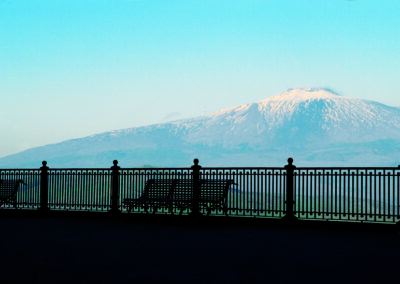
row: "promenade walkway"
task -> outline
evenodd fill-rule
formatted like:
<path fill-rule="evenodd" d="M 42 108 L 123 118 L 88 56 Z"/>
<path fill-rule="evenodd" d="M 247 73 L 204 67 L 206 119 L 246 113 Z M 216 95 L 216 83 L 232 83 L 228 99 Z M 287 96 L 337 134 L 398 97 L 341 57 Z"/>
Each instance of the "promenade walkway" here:
<path fill-rule="evenodd" d="M 1 283 L 220 283 L 371 283 L 398 282 L 400 277 L 400 236 L 393 225 L 340 224 L 331 222 L 301 221 L 298 226 L 290 227 L 277 220 L 213 217 L 205 218 L 195 221 L 188 216 L 148 216 L 127 214 L 115 218 L 106 213 L 51 212 L 47 217 L 36 211 L 15 213 L 8 210 L 0 210 L 0 234 L 1 256 L 0 261 Z"/>

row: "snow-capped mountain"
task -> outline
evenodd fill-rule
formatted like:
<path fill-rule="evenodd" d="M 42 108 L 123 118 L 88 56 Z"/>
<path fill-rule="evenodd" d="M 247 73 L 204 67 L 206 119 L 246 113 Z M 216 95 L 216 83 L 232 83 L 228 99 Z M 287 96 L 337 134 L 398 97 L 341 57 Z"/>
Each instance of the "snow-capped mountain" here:
<path fill-rule="evenodd" d="M 400 108 L 392 107 L 375 102 L 341 96 L 329 89 L 315 88 L 288 89 L 289 90 L 256 103 L 242 105 L 222 110 L 205 116 L 142 127 L 118 130 L 32 149 L 0 159 L 0 167 L 38 166 L 42 160 L 47 160 L 52 167 L 105 167 L 110 165 L 113 159 L 119 159 L 121 166 L 128 167 L 149 164 L 156 166 L 189 166 L 194 157 L 198 157 L 204 166 L 282 166 L 288 156 L 293 156 L 298 166 L 324 165 L 357 166 L 361 165 L 382 166 L 398 165 L 400 158 Z"/>
<path fill-rule="evenodd" d="M 303 148 L 306 144 L 363 142 L 385 139 L 400 139 L 400 109 L 387 106 L 374 102 L 340 96 L 327 89 L 291 89 L 285 92 L 256 103 L 244 105 L 219 111 L 203 118 L 198 118 L 184 122 L 189 130 L 186 139 L 191 142 L 199 142 L 209 144 L 222 144 L 227 147 L 245 143 L 251 145 L 256 145 L 263 143 L 269 146 L 286 144 L 291 145 L 297 144 Z M 175 122 L 180 125 L 183 122 Z"/>

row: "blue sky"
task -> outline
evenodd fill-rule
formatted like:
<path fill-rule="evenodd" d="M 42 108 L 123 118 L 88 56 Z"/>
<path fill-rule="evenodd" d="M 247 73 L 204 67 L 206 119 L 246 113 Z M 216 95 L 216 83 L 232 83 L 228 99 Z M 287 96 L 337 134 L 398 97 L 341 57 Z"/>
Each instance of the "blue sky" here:
<path fill-rule="evenodd" d="M 1 97 L 0 128 L 2 135 L 0 143 L 0 157 L 32 147 L 111 130 L 144 125 L 210 113 L 218 109 L 261 100 L 293 87 L 329 87 L 346 96 L 375 100 L 400 107 L 400 1 L 336 0 L 227 1 L 75 0 L 34 1 L 0 0 L 0 93 Z"/>

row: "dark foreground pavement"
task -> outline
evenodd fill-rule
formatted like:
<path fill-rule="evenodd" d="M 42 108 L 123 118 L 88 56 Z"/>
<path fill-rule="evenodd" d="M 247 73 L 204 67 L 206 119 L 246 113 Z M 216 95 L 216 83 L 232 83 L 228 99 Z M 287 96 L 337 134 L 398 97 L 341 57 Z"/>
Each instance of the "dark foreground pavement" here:
<path fill-rule="evenodd" d="M 400 281 L 400 236 L 392 225 L 342 224 L 323 222 L 300 222 L 295 226 L 287 226 L 279 220 L 263 220 L 211 217 L 196 221 L 187 216 L 145 216 L 133 214 L 113 217 L 106 213 L 78 213 L 70 212 L 41 215 L 37 211 L 17 213 L 0 210 L 0 242 L 1 248 L 0 273 L 0 283 L 227 283 L 381 283 L 386 282 L 395 283 Z"/>

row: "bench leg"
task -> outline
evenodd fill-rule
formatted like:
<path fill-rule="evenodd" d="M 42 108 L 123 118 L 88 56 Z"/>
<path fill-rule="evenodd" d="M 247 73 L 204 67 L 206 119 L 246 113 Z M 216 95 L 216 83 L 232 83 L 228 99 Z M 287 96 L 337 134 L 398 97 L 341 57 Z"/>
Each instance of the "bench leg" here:
<path fill-rule="evenodd" d="M 16 195 L 13 199 L 13 206 L 16 210 L 17 208 L 17 204 Z"/>
<path fill-rule="evenodd" d="M 148 204 L 146 203 L 145 202 L 144 207 L 145 213 L 148 214 Z"/>
<path fill-rule="evenodd" d="M 171 202 L 170 202 L 168 207 L 170 208 L 168 208 L 170 213 L 172 214 L 170 215 L 174 215 L 173 207 L 173 203 Z"/>
<path fill-rule="evenodd" d="M 185 206 L 183 204 L 179 204 L 178 203 L 177 208 L 179 208 L 179 215 L 181 216 L 183 213 Z"/>
<path fill-rule="evenodd" d="M 228 217 L 228 211 L 226 205 L 227 204 L 222 204 L 223 209 L 223 213 L 224 212 L 226 217 Z"/>
<path fill-rule="evenodd" d="M 207 216 L 209 216 L 211 212 L 211 207 L 207 205 Z"/>
<path fill-rule="evenodd" d="M 181 216 L 183 213 L 184 207 L 182 206 L 180 207 L 180 211 L 179 215 Z"/>

